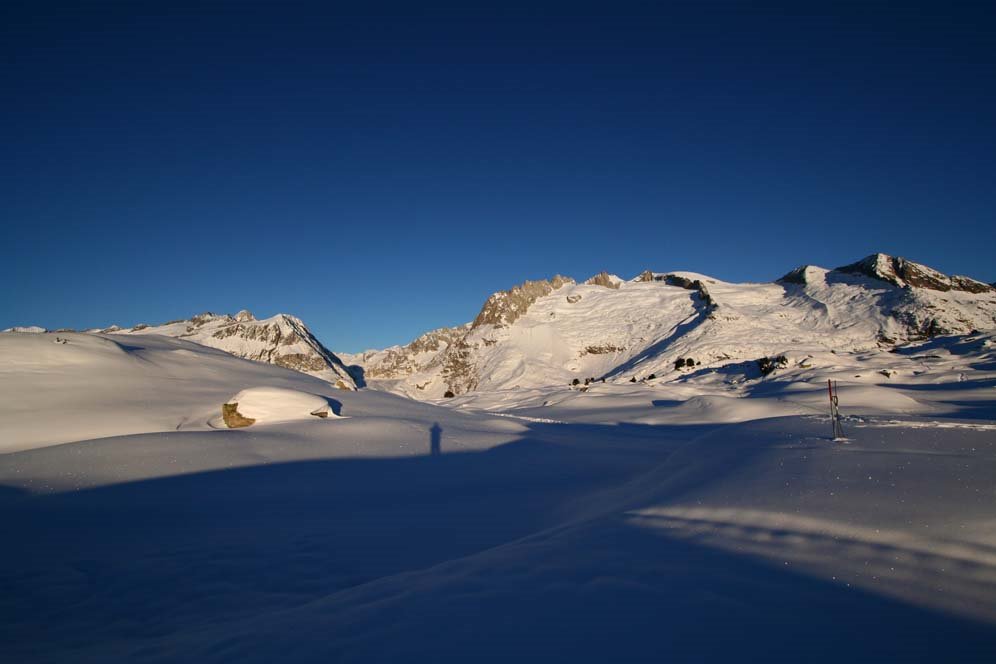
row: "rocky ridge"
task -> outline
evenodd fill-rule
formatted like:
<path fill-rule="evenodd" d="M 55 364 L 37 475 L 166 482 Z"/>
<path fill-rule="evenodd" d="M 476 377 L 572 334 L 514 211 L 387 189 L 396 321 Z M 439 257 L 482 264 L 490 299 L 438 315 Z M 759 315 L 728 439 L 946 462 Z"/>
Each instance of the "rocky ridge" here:
<path fill-rule="evenodd" d="M 187 319 L 175 320 L 159 325 L 140 324 L 126 330 L 115 326 L 95 331 L 113 334 L 158 334 L 184 339 L 221 350 L 244 359 L 263 362 L 318 376 L 343 389 L 353 390 L 357 388 L 356 382 L 340 358 L 322 344 L 299 318 L 286 314 L 279 314 L 259 321 L 246 309 L 233 315 L 206 312 Z"/>
<path fill-rule="evenodd" d="M 901 257 L 894 257 L 880 252 L 869 256 L 855 263 L 836 268 L 838 272 L 860 274 L 885 281 L 902 288 L 920 288 L 944 292 L 954 290 L 975 293 L 994 292 L 996 288 L 983 282 L 959 275 L 946 275 L 925 265 L 913 262 Z"/>
<path fill-rule="evenodd" d="M 364 379 L 400 379 L 423 370 L 430 366 L 437 357 L 464 337 L 472 325 L 468 323 L 460 326 L 441 328 L 427 332 L 405 346 L 398 345 L 381 350 L 371 350 L 356 354 L 338 353 L 339 357 L 350 367 L 356 367 L 362 374 Z"/>

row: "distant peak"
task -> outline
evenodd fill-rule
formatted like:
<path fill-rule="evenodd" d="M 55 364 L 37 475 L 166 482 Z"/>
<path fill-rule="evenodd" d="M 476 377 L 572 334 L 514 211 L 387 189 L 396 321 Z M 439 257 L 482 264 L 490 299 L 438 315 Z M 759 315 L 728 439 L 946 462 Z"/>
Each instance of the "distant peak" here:
<path fill-rule="evenodd" d="M 239 322 L 244 322 L 253 321 L 256 319 L 251 312 L 245 309 L 238 312 L 235 316 L 235 320 Z"/>
<path fill-rule="evenodd" d="M 48 331 L 46 328 L 38 326 L 16 326 L 2 330 L 5 333 L 44 333 Z"/>
<path fill-rule="evenodd" d="M 920 288 L 939 291 L 957 290 L 976 293 L 993 291 L 993 287 L 970 278 L 961 276 L 949 276 L 928 266 L 908 260 L 902 257 L 896 257 L 881 253 L 875 253 L 855 263 L 836 268 L 838 272 L 858 274 L 881 280 L 902 288 Z"/>
<path fill-rule="evenodd" d="M 601 286 L 612 289 L 620 289 L 621 279 L 604 271 L 602 271 L 586 280 L 584 283 L 588 285 L 594 285 Z"/>
<path fill-rule="evenodd" d="M 202 326 L 212 321 L 222 318 L 232 318 L 229 316 L 222 316 L 209 311 L 191 317 L 190 323 L 196 327 Z"/>
<path fill-rule="evenodd" d="M 827 271 L 812 265 L 803 265 L 792 270 L 775 281 L 782 283 L 805 285 L 810 284 L 814 278 L 814 274 L 821 274 Z"/>

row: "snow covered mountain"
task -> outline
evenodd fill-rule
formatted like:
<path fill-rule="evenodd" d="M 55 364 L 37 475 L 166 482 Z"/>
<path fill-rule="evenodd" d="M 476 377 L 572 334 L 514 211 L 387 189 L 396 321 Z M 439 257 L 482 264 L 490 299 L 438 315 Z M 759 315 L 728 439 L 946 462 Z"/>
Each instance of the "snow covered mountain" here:
<path fill-rule="evenodd" d="M 884 662 L 929 661 L 990 662 L 996 649 L 996 333 L 936 338 L 885 352 L 842 356 L 835 367 L 778 372 L 737 392 L 721 385 L 646 382 L 594 385 L 584 392 L 553 385 L 534 408 L 462 408 L 465 399 L 519 398 L 529 390 L 464 395 L 439 406 L 375 390 L 342 391 L 312 376 L 167 336 L 55 333 L 0 334 L 0 562 L 0 661 L 25 663 L 89 661 L 194 662 L 428 662 L 751 661 Z M 840 378 L 846 440 L 830 439 L 825 380 Z M 565 285 L 544 297 L 586 306 L 608 287 Z M 654 281 L 620 285 L 619 295 L 653 301 L 679 289 Z M 509 326 L 477 329 L 514 331 L 545 305 L 542 296 Z M 892 381 L 878 374 L 889 362 L 921 373 Z M 717 315 L 737 306 L 722 287 L 706 284 L 718 302 Z"/>
<path fill-rule="evenodd" d="M 470 323 L 456 327 L 435 329 L 424 334 L 405 346 L 394 346 L 381 350 L 372 350 L 356 354 L 338 353 L 342 361 L 352 367 L 360 367 L 363 371 L 364 379 L 398 379 L 414 374 L 430 366 L 434 360 L 455 342 L 463 338 L 471 327 Z"/>
<path fill-rule="evenodd" d="M 417 398 L 437 398 L 473 392 L 531 388 L 594 381 L 623 382 L 646 379 L 687 381 L 717 374 L 751 376 L 761 358 L 778 358 L 765 366 L 766 371 L 788 365 L 810 367 L 833 362 L 834 353 L 889 350 L 898 343 L 936 336 L 996 328 L 996 287 L 965 277 L 947 275 L 905 259 L 878 253 L 856 263 L 831 270 L 804 265 L 772 283 L 730 283 L 692 272 L 644 272 L 628 282 L 603 272 L 582 284 L 559 275 L 550 280 L 528 282 L 490 296 L 472 323 L 430 332 L 406 346 L 349 356 L 349 362 L 360 365 L 368 379 L 385 381 L 379 386 Z"/>
<path fill-rule="evenodd" d="M 522 661 L 797 660 L 800 652 L 818 661 L 992 661 L 996 638 L 996 330 L 902 341 L 970 327 L 993 327 L 996 293 L 877 257 L 862 270 L 803 267 L 774 284 L 731 284 L 693 273 L 644 273 L 628 283 L 606 274 L 579 285 L 565 278 L 530 283 L 491 296 L 473 323 L 427 334 L 408 346 L 346 359 L 365 361 L 378 386 L 426 394 L 453 386 L 465 393 L 433 404 L 378 390 L 339 391 L 322 377 L 332 356 L 291 316 L 258 321 L 246 312 L 91 334 L 29 328 L 0 336 L 0 517 L 7 545 L 0 548 L 0 662 Z M 827 380 L 837 385 L 845 439 L 830 431 Z M 595 376 L 606 383 L 566 385 Z"/>
<path fill-rule="evenodd" d="M 300 319 L 285 313 L 258 321 L 250 312 L 244 310 L 235 315 L 220 315 L 207 312 L 188 319 L 173 321 L 157 326 L 142 324 L 126 329 L 115 327 L 89 331 L 113 334 L 156 334 L 188 340 L 210 347 L 219 349 L 241 358 L 268 363 L 314 375 L 324 379 L 342 389 L 356 390 L 356 383 L 339 357 L 324 347 Z"/>

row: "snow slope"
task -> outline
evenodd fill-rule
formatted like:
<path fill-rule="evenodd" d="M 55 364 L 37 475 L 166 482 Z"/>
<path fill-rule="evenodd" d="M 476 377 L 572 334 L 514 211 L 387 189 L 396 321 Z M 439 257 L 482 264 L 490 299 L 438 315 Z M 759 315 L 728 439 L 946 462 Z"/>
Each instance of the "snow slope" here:
<path fill-rule="evenodd" d="M 684 381 L 693 371 L 746 372 L 745 365 L 761 358 L 785 356 L 789 363 L 816 370 L 837 365 L 834 353 L 887 352 L 896 344 L 941 335 L 996 329 L 996 289 L 963 277 L 947 277 L 924 266 L 878 254 L 865 260 L 871 267 L 848 266 L 833 271 L 806 265 L 777 282 L 734 284 L 691 272 L 645 273 L 626 283 L 608 274 L 580 285 L 559 276 L 550 282 L 533 282 L 493 295 L 462 337 L 451 331 L 444 348 L 427 357 L 419 344 L 354 358 L 371 378 L 384 377 L 393 381 L 371 384 L 416 398 L 438 399 L 445 395 L 568 386 L 572 381 L 591 379 L 618 384 L 653 376 L 670 381 Z M 694 359 L 694 366 L 676 369 L 677 359 Z M 910 282 L 895 277 L 897 268 Z"/>
<path fill-rule="evenodd" d="M 288 393 L 320 395 L 341 415 L 365 415 L 371 410 L 438 413 L 448 411 L 373 391 L 360 396 L 340 390 L 320 378 L 274 365 L 242 360 L 227 353 L 189 341 L 156 335 L 111 335 L 84 333 L 0 334 L 0 453 L 18 451 L 75 441 L 134 434 L 209 431 L 217 427 L 222 405 L 248 389 L 254 402 L 275 396 L 270 402 L 279 413 Z M 344 419 L 335 422 L 309 417 L 303 425 L 353 426 Z M 511 422 L 498 420 L 499 430 L 509 429 Z M 259 394 L 267 389 L 273 394 Z"/>
<path fill-rule="evenodd" d="M 274 364 L 318 376 L 342 389 L 356 389 L 355 381 L 340 359 L 319 342 L 300 319 L 285 313 L 258 321 L 250 312 L 243 310 L 234 316 L 204 313 L 187 320 L 174 321 L 156 326 L 142 324 L 126 329 L 115 327 L 90 331 L 120 334 L 162 335 L 184 339 L 224 351 L 241 358 Z"/>
<path fill-rule="evenodd" d="M 160 335 L 0 334 L 0 553 L 0 661 L 22 662 L 87 661 L 593 661 L 991 661 L 996 647 L 996 343 L 993 333 L 931 339 L 887 353 L 846 353 L 812 379 L 797 366 L 742 385 L 725 384 L 725 374 L 667 382 L 597 384 L 586 391 L 540 388 L 462 395 L 445 408 L 374 390 L 343 391 L 316 377 Z M 212 428 L 223 404 L 235 396 L 275 408 L 280 416 L 242 429 Z M 824 376 L 839 377 L 848 442 L 832 442 L 822 407 Z M 341 418 L 284 420 L 282 414 L 317 402 L 331 403 Z M 886 354 L 897 372 L 892 379 L 875 373 Z"/>

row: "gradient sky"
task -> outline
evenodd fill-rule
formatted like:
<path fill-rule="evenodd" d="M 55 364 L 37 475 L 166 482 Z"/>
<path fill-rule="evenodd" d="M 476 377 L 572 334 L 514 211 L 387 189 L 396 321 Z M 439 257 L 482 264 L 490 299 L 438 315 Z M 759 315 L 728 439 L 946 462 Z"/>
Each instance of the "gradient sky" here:
<path fill-rule="evenodd" d="M 581 279 L 603 269 L 630 278 L 642 270 L 690 269 L 728 280 L 772 280 L 803 262 L 833 267 L 881 250 L 988 281 L 996 280 L 996 35 L 992 3 L 935 3 L 926 7 L 865 4 L 649 3 L 482 4 L 284 3 L 75 3 L 67 5 L 0 2 L 0 280 L 0 326 L 86 327 L 160 322 L 201 312 L 295 313 L 333 350 L 353 351 L 407 341 L 427 329 L 470 321 L 490 292 L 559 272 Z"/>

